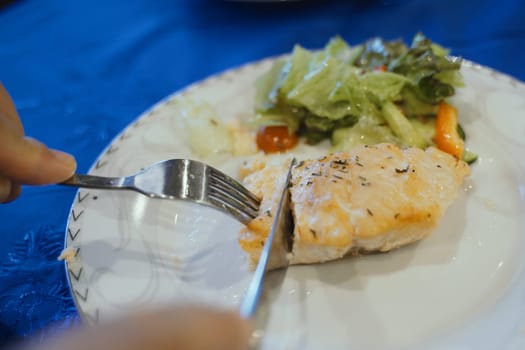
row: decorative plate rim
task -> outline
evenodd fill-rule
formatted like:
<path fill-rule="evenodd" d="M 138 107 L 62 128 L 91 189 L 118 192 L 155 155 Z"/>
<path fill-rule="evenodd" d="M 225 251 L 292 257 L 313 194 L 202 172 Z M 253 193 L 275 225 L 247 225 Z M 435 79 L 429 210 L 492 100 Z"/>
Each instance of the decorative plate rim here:
<path fill-rule="evenodd" d="M 237 74 L 245 69 L 259 66 L 278 59 L 289 56 L 289 54 L 281 54 L 247 62 L 240 65 L 222 70 L 196 81 L 173 92 L 161 99 L 129 122 L 121 131 L 117 133 L 98 155 L 90 167 L 87 173 L 91 173 L 95 170 L 102 168 L 105 164 L 103 157 L 111 154 L 117 151 L 118 147 L 115 146 L 118 142 L 127 138 L 127 134 L 129 130 L 142 126 L 141 121 L 158 113 L 159 109 L 173 102 L 176 97 L 181 97 L 186 95 L 190 92 L 214 81 L 227 78 L 228 75 Z M 92 316 L 80 306 L 79 299 L 87 300 L 88 289 L 82 293 L 75 289 L 73 279 L 79 282 L 83 269 L 82 265 L 75 273 L 70 267 L 69 264 L 65 259 L 64 264 L 65 272 L 70 294 L 74 302 L 75 307 L 82 321 L 90 325 L 98 323 L 99 319 L 99 309 L 97 308 Z M 72 248 L 76 249 L 75 255 L 79 253 L 80 248 L 70 247 L 68 243 L 68 236 L 73 242 L 80 233 L 81 228 L 74 232 L 71 229 L 71 223 L 76 221 L 82 214 L 84 210 L 76 213 L 75 210 L 78 205 L 91 194 L 87 189 L 78 189 L 75 195 L 69 211 L 64 239 L 64 249 Z M 525 83 L 517 78 L 493 68 L 485 66 L 470 60 L 462 58 L 462 67 L 472 70 L 479 74 L 487 74 L 492 78 L 498 80 L 505 80 L 515 89 L 521 87 L 525 88 Z"/>

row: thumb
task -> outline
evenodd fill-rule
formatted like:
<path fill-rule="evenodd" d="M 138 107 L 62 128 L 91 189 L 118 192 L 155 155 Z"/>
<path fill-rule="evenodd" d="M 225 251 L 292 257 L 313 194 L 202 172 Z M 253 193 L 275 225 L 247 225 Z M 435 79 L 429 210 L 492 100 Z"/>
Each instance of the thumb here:
<path fill-rule="evenodd" d="M 167 309 L 163 311 L 145 314 L 136 319 L 142 327 L 143 334 L 134 339 L 135 348 L 132 343 L 126 350 L 142 349 L 177 350 L 247 350 L 250 331 L 249 325 L 239 317 L 238 312 L 232 311 L 214 310 L 204 307 L 191 306 L 193 307 L 180 307 L 174 310 Z"/>
<path fill-rule="evenodd" d="M 203 307 L 190 306 L 169 309 L 145 311 L 129 315 L 123 319 L 106 323 L 93 328 L 70 334 L 59 340 L 36 348 L 40 350 L 89 350 L 93 349 L 104 350 L 143 350 L 147 349 L 164 350 L 247 350 L 250 331 L 248 324 L 240 318 L 237 312 L 214 310 Z"/>
<path fill-rule="evenodd" d="M 10 179 L 15 182 L 25 184 L 47 184 L 59 182 L 65 180 L 73 174 L 76 168 L 76 161 L 71 155 L 55 150 L 50 149 L 40 142 L 31 138 L 23 137 L 11 132 L 5 132 L 0 124 L 0 135 L 2 135 L 2 139 L 0 139 L 0 174 Z"/>

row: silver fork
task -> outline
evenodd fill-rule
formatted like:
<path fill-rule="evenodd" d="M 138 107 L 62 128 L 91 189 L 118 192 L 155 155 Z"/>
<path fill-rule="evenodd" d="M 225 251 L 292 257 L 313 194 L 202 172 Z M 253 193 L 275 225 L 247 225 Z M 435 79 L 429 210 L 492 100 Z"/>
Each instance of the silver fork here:
<path fill-rule="evenodd" d="M 153 164 L 133 175 L 122 177 L 106 177 L 76 174 L 59 184 L 79 187 L 116 190 L 133 190 L 153 198 L 183 200 L 209 206 L 231 215 L 243 224 L 247 223 L 257 216 L 260 202 L 258 198 L 237 181 L 217 169 L 201 162 L 187 159 L 170 159 Z"/>

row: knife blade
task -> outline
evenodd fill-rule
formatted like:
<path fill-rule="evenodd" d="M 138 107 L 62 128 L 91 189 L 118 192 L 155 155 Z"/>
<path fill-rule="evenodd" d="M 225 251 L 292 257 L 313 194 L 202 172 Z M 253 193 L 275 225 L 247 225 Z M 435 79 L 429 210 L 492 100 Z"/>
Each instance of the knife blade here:
<path fill-rule="evenodd" d="M 255 271 L 240 308 L 240 314 L 242 318 L 249 319 L 253 317 L 256 311 L 263 288 L 264 279 L 269 259 L 273 248 L 273 252 L 282 255 L 278 258 L 287 260 L 286 255 L 291 249 L 291 242 L 290 237 L 292 217 L 291 217 L 289 188 L 292 170 L 296 162 L 295 157 L 290 164 L 281 193 L 279 202 L 270 231 L 262 251 Z M 285 242 L 275 242 L 283 244 L 274 244 L 275 237 L 284 238 Z"/>

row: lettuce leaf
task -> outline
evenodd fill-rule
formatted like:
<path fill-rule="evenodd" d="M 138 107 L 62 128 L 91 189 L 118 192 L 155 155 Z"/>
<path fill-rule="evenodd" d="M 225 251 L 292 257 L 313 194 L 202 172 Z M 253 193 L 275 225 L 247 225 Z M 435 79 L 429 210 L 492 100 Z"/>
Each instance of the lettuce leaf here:
<path fill-rule="evenodd" d="M 334 131 L 331 138 L 332 144 L 332 151 L 346 151 L 363 144 L 371 145 L 383 142 L 387 142 L 402 146 L 404 146 L 400 139 L 393 134 L 392 130 L 383 122 L 378 121 L 377 119 L 364 117 L 359 119 L 359 120 L 354 126 L 345 128 L 339 128 Z"/>
<path fill-rule="evenodd" d="M 388 70 L 402 75 L 408 78 L 416 89 L 415 92 L 419 99 L 425 102 L 433 104 L 437 103 L 446 98 L 454 95 L 456 86 L 461 86 L 458 75 L 450 72 L 458 72 L 461 66 L 461 59 L 449 59 L 445 56 L 448 51 L 433 43 L 422 34 L 418 33 L 414 38 L 411 46 L 404 54 L 390 62 L 388 66 Z"/>
<path fill-rule="evenodd" d="M 332 119 L 340 119 L 352 115 L 358 116 L 370 108 L 370 101 L 365 90 L 355 87 L 358 83 L 358 78 L 352 67 L 332 57 L 328 57 L 319 64 L 305 76 L 303 80 L 292 89 L 284 98 L 289 103 L 295 106 L 300 106 L 305 108 L 313 114 L 317 116 Z"/>
<path fill-rule="evenodd" d="M 408 49 L 404 43 L 399 40 L 387 42 L 381 38 L 372 38 L 364 43 L 363 48 L 361 53 L 355 62 L 356 66 L 365 68 L 371 70 L 388 65 L 391 61 L 405 53 Z"/>
<path fill-rule="evenodd" d="M 407 78 L 401 75 L 388 72 L 368 72 L 361 76 L 359 79 L 360 88 L 370 92 L 375 96 L 380 99 L 381 102 L 386 101 L 390 101 L 399 99 L 402 90 L 405 85 L 410 82 Z"/>
<path fill-rule="evenodd" d="M 277 91 L 281 83 L 282 77 L 282 73 L 281 73 L 286 62 L 283 58 L 275 62 L 267 73 L 258 77 L 255 84 L 255 88 L 256 92 L 255 97 L 255 110 L 259 112 L 266 112 L 275 109 L 277 104 Z"/>

